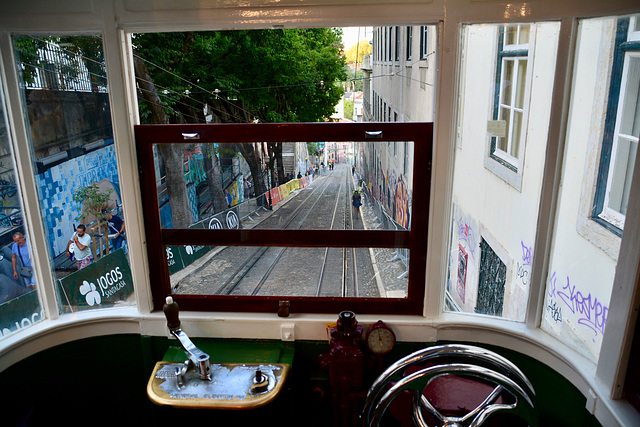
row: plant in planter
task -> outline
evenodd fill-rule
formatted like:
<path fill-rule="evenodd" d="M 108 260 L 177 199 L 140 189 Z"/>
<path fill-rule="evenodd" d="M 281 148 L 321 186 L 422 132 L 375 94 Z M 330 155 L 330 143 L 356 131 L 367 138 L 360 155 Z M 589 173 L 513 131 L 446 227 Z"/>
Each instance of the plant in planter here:
<path fill-rule="evenodd" d="M 98 222 L 97 227 L 100 233 L 105 235 L 106 242 L 105 246 L 108 252 L 107 214 L 104 209 L 110 199 L 112 190 L 107 188 L 104 193 L 95 182 L 91 184 L 77 188 L 73 193 L 73 201 L 81 205 L 82 209 L 81 213 L 76 219 L 81 221 L 87 218 L 94 218 Z"/>

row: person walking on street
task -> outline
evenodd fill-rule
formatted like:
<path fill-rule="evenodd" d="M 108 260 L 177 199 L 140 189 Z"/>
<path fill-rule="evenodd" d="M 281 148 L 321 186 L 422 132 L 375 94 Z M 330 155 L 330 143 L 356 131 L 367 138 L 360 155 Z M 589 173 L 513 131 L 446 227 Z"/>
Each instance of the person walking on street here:
<path fill-rule="evenodd" d="M 77 228 L 71 239 L 69 240 L 66 251 L 68 257 L 70 254 L 70 249 L 72 250 L 78 263 L 78 271 L 91 263 L 92 259 L 92 255 L 90 246 L 91 238 L 85 231 L 86 230 L 84 225 L 80 224 Z"/>
<path fill-rule="evenodd" d="M 32 289 L 36 289 L 36 279 L 31 262 L 29 245 L 24 235 L 20 232 L 15 232 L 12 237 L 15 243 L 12 246 L 12 256 L 13 278 L 17 280 L 22 276 L 27 283 L 27 288 Z M 17 269 L 17 259 L 20 258 L 22 266 L 19 272 Z"/>
<path fill-rule="evenodd" d="M 103 213 L 105 213 L 107 217 L 107 222 L 109 229 L 109 238 L 112 242 L 114 251 L 121 248 L 124 242 L 125 238 L 125 226 L 124 221 L 117 215 L 113 215 L 109 210 L 104 210 Z"/>
<path fill-rule="evenodd" d="M 352 204 L 354 207 L 355 215 L 356 219 L 358 218 L 359 214 L 359 207 L 362 205 L 361 196 L 358 190 L 353 191 L 352 200 Z"/>

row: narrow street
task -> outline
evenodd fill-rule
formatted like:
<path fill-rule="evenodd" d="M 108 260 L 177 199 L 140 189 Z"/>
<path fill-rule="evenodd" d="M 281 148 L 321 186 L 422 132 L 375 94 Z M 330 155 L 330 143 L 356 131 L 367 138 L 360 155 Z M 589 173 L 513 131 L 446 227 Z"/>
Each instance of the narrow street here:
<path fill-rule="evenodd" d="M 407 280 L 403 275 L 405 268 L 392 249 L 372 248 L 338 248 L 214 247 L 198 262 L 171 276 L 172 289 L 180 294 L 217 295 L 235 295 L 351 297 L 373 298 L 378 297 L 406 297 Z M 316 177 L 308 187 L 294 191 L 284 200 L 275 205 L 272 211 L 265 211 L 242 224 L 246 228 L 283 229 L 375 229 L 378 221 L 365 198 L 361 210 L 361 215 L 356 219 L 350 201 L 357 181 L 348 164 L 338 164 L 334 169 Z"/>

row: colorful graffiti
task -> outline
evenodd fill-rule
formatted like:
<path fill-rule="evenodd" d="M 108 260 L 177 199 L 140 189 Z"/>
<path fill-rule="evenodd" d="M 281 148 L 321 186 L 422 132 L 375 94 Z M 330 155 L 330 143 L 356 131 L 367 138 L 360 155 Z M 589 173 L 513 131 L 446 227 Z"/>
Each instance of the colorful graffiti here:
<path fill-rule="evenodd" d="M 409 210 L 409 203 L 406 185 L 404 183 L 402 176 L 396 181 L 395 200 L 395 207 L 394 218 L 396 222 L 405 228 L 409 228 L 410 213 Z"/>

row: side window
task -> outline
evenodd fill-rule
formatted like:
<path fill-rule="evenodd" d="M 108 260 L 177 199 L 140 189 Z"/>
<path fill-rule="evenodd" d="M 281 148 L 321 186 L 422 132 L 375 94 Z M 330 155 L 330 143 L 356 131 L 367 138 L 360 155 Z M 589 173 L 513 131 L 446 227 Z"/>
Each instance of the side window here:
<path fill-rule="evenodd" d="M 460 141 L 456 149 L 452 195 L 453 207 L 448 276 L 445 301 L 447 310 L 490 315 L 517 321 L 524 321 L 530 292 L 530 278 L 536 233 L 548 135 L 551 102 L 560 25 L 556 22 L 540 22 L 508 26 L 497 24 L 471 24 L 464 27 L 462 32 L 464 47 L 461 53 L 460 107 L 459 116 Z M 520 148 L 513 151 L 521 162 L 526 149 L 527 174 L 526 185 L 517 180 L 518 174 L 490 156 L 488 150 L 490 142 L 494 144 L 492 153 L 500 150 L 503 161 L 517 158 L 509 154 L 508 143 Z M 524 136 L 535 142 L 524 146 Z M 535 94 L 528 105 L 528 92 Z M 502 135 L 498 130 L 502 116 Z M 529 74 L 534 74 L 536 79 L 525 78 Z M 522 128 L 516 132 L 514 122 Z M 527 110 L 532 112 L 526 121 Z M 534 28 L 538 38 L 532 37 Z M 507 118 L 511 130 L 507 132 Z"/>
<path fill-rule="evenodd" d="M 23 81 L 23 100 L 28 119 L 27 125 L 35 164 L 35 180 L 39 189 L 39 199 L 51 268 L 58 295 L 59 310 L 64 313 L 133 303 L 133 285 L 129 267 L 123 211 L 111 119 L 107 78 L 101 36 L 44 37 L 20 36 L 14 39 L 19 71 Z"/>
<path fill-rule="evenodd" d="M 2 205 L 0 212 L 0 337 L 8 336 L 43 319 L 44 313 L 40 305 L 38 284 L 32 262 L 32 253 L 28 227 L 23 218 L 23 211 L 18 177 L 14 164 L 14 158 L 8 125 L 6 121 L 4 99 L 0 96 L 0 201 Z"/>
<path fill-rule="evenodd" d="M 629 197 L 629 192 L 640 132 L 640 33 L 638 26 L 640 14 L 630 18 L 622 19 L 618 22 L 614 60 L 609 89 L 609 97 L 595 198 L 593 214 L 594 220 L 621 236 Z"/>

